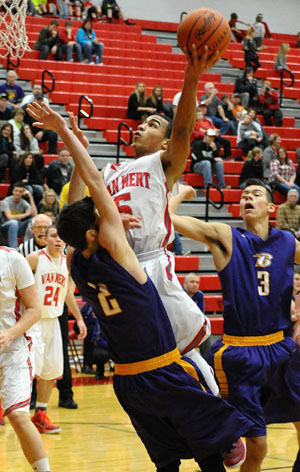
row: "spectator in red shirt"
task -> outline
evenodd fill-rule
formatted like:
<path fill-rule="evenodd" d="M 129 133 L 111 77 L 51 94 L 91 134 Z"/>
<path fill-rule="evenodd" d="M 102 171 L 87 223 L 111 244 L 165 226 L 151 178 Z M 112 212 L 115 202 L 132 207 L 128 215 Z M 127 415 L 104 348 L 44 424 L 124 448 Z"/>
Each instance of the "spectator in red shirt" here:
<path fill-rule="evenodd" d="M 264 81 L 261 94 L 259 94 L 259 103 L 261 106 L 266 126 L 273 126 L 271 117 L 273 117 L 275 126 L 282 126 L 282 113 L 280 109 L 278 93 L 272 89 L 270 81 Z"/>
<path fill-rule="evenodd" d="M 80 44 L 76 42 L 76 38 L 74 33 L 73 30 L 73 26 L 71 21 L 66 21 L 65 24 L 65 28 L 60 34 L 60 38 L 62 46 L 63 51 L 66 55 L 66 59 L 69 63 L 74 61 L 73 57 L 73 53 L 74 51 L 76 55 L 79 63 L 83 62 L 83 56 L 81 46 Z"/>

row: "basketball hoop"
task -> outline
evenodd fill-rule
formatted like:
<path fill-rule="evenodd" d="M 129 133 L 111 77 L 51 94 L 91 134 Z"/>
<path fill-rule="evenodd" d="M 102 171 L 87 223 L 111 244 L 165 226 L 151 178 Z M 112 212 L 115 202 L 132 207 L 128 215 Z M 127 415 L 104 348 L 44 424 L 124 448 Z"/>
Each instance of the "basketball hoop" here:
<path fill-rule="evenodd" d="M 0 57 L 3 58 L 10 54 L 13 58 L 19 58 L 23 57 L 24 53 L 31 50 L 28 44 L 28 38 L 26 34 L 25 22 L 27 6 L 27 0 L 0 0 Z"/>

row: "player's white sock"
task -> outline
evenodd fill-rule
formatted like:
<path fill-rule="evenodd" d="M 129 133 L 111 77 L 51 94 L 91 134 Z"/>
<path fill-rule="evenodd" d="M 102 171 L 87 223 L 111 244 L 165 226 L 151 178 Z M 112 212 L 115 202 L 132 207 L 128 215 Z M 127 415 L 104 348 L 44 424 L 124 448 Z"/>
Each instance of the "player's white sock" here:
<path fill-rule="evenodd" d="M 51 471 L 49 463 L 47 456 L 46 458 L 41 459 L 31 464 L 33 470 L 39 472 L 49 472 Z"/>
<path fill-rule="evenodd" d="M 47 407 L 47 403 L 39 402 L 37 400 L 35 408 L 36 413 L 39 409 L 43 411 L 46 411 Z"/>

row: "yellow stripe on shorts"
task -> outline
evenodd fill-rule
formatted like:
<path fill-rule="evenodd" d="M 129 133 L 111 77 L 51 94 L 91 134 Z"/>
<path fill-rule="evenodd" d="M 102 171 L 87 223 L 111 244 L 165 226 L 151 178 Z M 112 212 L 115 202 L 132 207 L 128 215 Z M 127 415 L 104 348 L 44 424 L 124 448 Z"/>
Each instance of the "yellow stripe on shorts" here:
<path fill-rule="evenodd" d="M 222 355 L 224 351 L 228 348 L 228 345 L 224 345 L 219 351 L 214 354 L 214 366 L 215 374 L 219 384 L 220 393 L 222 397 L 227 398 L 229 395 L 228 383 L 227 380 L 226 375 L 223 369 L 222 360 Z"/>

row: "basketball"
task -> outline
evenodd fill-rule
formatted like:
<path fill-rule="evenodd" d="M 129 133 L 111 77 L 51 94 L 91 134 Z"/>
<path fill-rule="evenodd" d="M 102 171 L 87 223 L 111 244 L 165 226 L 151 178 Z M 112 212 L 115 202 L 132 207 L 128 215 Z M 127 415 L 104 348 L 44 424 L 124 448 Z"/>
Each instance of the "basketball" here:
<path fill-rule="evenodd" d="M 230 41 L 230 37 L 231 33 L 229 25 L 226 19 L 218 11 L 206 8 L 202 8 L 193 11 L 186 15 L 178 26 L 177 35 L 178 44 L 182 51 L 185 46 L 189 54 L 191 54 L 192 48 L 192 44 L 195 44 L 198 53 L 198 57 L 201 57 L 204 46 L 208 46 L 208 59 L 217 51 L 219 51 L 219 58 L 225 52 Z"/>

